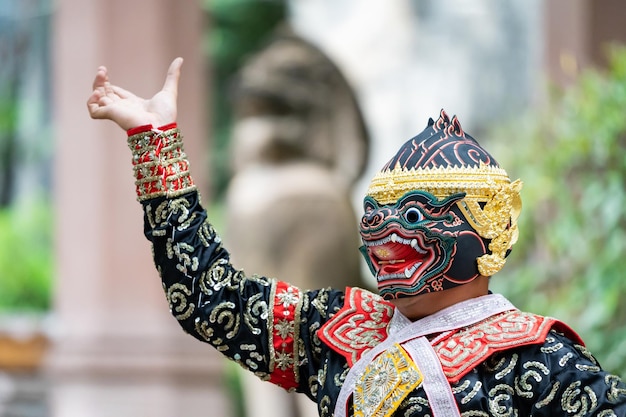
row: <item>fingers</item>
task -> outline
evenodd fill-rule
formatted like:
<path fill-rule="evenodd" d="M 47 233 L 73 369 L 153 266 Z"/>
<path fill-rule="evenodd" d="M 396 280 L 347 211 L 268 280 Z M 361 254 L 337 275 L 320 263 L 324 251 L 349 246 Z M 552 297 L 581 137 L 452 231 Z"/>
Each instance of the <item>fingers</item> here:
<path fill-rule="evenodd" d="M 102 110 L 103 105 L 102 101 L 106 94 L 107 85 L 109 85 L 107 68 L 103 66 L 98 67 L 92 86 L 93 91 L 87 102 L 87 105 L 90 116 L 95 119 L 101 118 L 103 117 Z"/>
<path fill-rule="evenodd" d="M 104 95 L 101 90 L 94 90 L 92 94 L 87 101 L 87 105 L 90 116 L 94 119 L 99 119 L 104 117 L 102 107 L 101 101 Z"/>
<path fill-rule="evenodd" d="M 111 92 L 117 96 L 123 99 L 129 98 L 134 96 L 134 94 L 125 89 L 122 88 L 117 86 L 111 85 L 110 88 Z"/>
<path fill-rule="evenodd" d="M 107 118 L 108 108 L 106 107 L 119 99 L 119 95 L 116 91 L 117 87 L 111 86 L 105 72 L 104 73 L 99 69 L 97 73 L 96 78 L 94 81 L 94 89 L 87 101 L 87 105 L 90 116 L 95 119 Z M 124 90 L 125 93 L 128 93 Z"/>
<path fill-rule="evenodd" d="M 178 83 L 180 78 L 181 68 L 183 61 L 182 57 L 177 57 L 179 58 L 174 59 L 170 65 L 167 74 L 163 87 L 163 91 L 167 91 L 177 95 Z"/>
<path fill-rule="evenodd" d="M 99 66 L 97 70 L 95 78 L 92 86 L 95 91 L 97 88 L 104 87 L 107 82 L 108 84 L 108 75 L 107 68 L 103 66 Z"/>

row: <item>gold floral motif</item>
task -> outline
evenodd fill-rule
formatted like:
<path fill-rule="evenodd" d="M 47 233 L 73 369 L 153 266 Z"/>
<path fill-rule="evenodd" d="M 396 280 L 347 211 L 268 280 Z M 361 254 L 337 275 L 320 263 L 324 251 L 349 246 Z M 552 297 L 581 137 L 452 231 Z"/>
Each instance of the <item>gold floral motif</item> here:
<path fill-rule="evenodd" d="M 395 344 L 382 353 L 367 366 L 356 384 L 353 399 L 355 417 L 385 417 L 393 415 L 405 397 L 422 383 L 423 377 L 419 370 L 407 353 L 399 344 Z"/>
<path fill-rule="evenodd" d="M 300 363 L 298 347 L 300 343 L 300 339 L 296 327 L 300 322 L 300 311 L 302 307 L 303 298 L 300 290 L 284 282 L 272 281 L 270 304 L 268 311 L 268 321 L 267 321 L 270 351 L 269 366 L 271 377 L 270 381 L 290 391 L 295 389 L 299 382 L 299 369 L 297 365 Z"/>

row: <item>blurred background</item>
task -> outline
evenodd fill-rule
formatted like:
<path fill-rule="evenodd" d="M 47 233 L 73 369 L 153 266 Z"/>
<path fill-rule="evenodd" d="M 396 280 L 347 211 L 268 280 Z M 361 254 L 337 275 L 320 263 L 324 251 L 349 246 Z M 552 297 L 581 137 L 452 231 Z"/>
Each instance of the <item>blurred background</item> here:
<path fill-rule="evenodd" d="M 244 406 L 241 375 L 209 348 L 182 333 L 169 313 L 142 229 L 142 211 L 135 199 L 131 166 L 124 133 L 109 123 L 90 120 L 85 106 L 97 66 L 107 65 L 113 82 L 146 97 L 160 90 L 168 63 L 177 55 L 185 58 L 179 98 L 180 118 L 193 173 L 219 231 L 227 216 L 226 196 L 233 173 L 233 133 L 245 110 L 237 97 L 246 69 L 285 32 L 317 48 L 345 78 L 352 102 L 339 106 L 333 99 L 311 93 L 324 88 L 325 72 L 313 79 L 300 67 L 288 67 L 284 73 L 263 68 L 281 76 L 267 94 L 271 117 L 290 111 L 302 126 L 320 126 L 324 106 L 358 109 L 351 114 L 365 129 L 365 162 L 349 191 L 356 214 L 370 178 L 407 139 L 420 132 L 443 109 L 458 116 L 465 130 L 487 147 L 512 178 L 524 180 L 521 236 L 504 270 L 492 280 L 493 289 L 506 295 L 521 309 L 559 318 L 577 330 L 606 369 L 626 377 L 626 280 L 622 278 L 626 262 L 626 116 L 626 4 L 617 0 L 395 0 L 383 2 L 375 0 L 0 0 L 0 416 L 256 416 Z M 363 268 L 361 286 L 371 286 L 371 279 Z"/>

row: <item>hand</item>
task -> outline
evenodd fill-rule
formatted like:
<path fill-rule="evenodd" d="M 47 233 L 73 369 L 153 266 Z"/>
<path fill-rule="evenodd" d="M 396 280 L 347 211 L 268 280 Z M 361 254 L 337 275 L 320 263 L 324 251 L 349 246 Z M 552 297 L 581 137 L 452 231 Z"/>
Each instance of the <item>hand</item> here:
<path fill-rule="evenodd" d="M 89 113 L 93 119 L 108 119 L 113 121 L 125 130 L 139 126 L 150 124 L 154 127 L 159 127 L 176 121 L 177 113 L 177 94 L 181 68 L 183 62 L 183 58 L 176 58 L 169 67 L 163 88 L 150 99 L 143 99 L 120 87 L 110 84 L 106 67 L 102 66 L 98 68 L 93 85 L 93 91 L 87 102 Z"/>

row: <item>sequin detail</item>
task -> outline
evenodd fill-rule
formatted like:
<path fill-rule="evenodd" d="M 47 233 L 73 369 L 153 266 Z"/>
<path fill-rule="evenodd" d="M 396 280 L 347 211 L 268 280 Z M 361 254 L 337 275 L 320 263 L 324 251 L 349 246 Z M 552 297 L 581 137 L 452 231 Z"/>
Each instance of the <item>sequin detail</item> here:
<path fill-rule="evenodd" d="M 377 357 L 366 368 L 355 387 L 354 396 L 354 417 L 387 417 L 392 415 L 406 396 L 422 383 L 424 377 L 404 349 L 400 345 L 395 344 Z"/>
<path fill-rule="evenodd" d="M 164 126 L 160 129 L 154 129 L 149 125 L 129 130 L 128 145 L 133 154 L 133 166 L 137 197 L 137 201 L 142 201 L 160 196 L 174 197 L 195 189 L 194 183 L 189 172 L 189 164 L 183 149 L 182 136 L 174 123 Z"/>
<path fill-rule="evenodd" d="M 298 310 L 298 306 L 302 300 L 302 295 L 299 289 L 284 282 L 277 282 L 274 293 L 273 304 L 271 307 L 272 315 L 272 330 L 270 333 L 270 346 L 272 350 L 270 369 L 270 381 L 286 389 L 293 389 L 297 387 L 299 381 L 296 363 L 296 341 L 297 335 L 295 327 L 295 323 L 299 323 L 299 317 L 296 317 Z"/>

